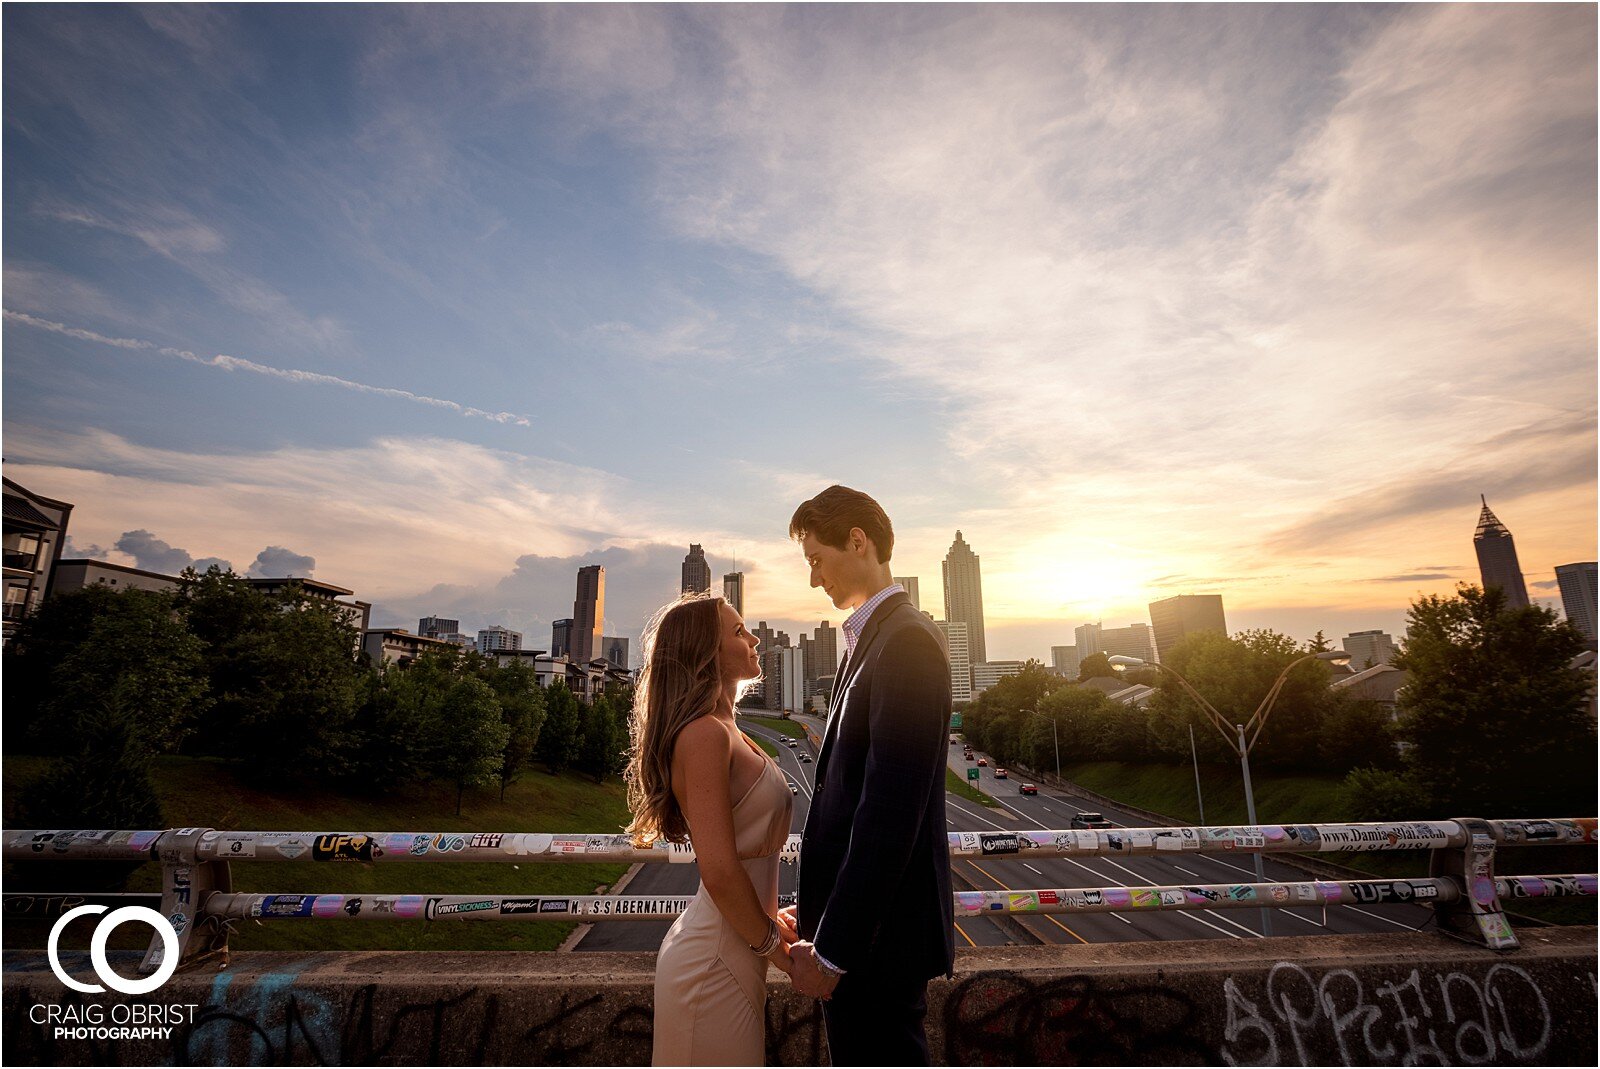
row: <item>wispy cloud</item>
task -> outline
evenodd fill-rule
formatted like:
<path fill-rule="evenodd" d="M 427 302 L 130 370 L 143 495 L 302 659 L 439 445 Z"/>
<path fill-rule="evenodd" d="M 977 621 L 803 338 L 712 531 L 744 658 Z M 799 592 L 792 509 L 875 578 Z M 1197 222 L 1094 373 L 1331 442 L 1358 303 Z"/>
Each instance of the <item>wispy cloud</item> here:
<path fill-rule="evenodd" d="M 317 372 L 273 366 L 246 359 L 220 354 L 210 357 L 201 357 L 192 352 L 137 339 L 107 337 L 96 332 L 39 318 L 7 308 L 3 313 L 6 320 L 63 335 L 119 348 L 151 351 L 195 363 L 228 371 L 243 371 L 301 384 L 334 386 L 344 389 L 447 409 L 466 417 L 485 419 L 496 423 L 532 426 L 530 417 L 508 412 L 494 412 L 401 389 L 377 386 Z"/>

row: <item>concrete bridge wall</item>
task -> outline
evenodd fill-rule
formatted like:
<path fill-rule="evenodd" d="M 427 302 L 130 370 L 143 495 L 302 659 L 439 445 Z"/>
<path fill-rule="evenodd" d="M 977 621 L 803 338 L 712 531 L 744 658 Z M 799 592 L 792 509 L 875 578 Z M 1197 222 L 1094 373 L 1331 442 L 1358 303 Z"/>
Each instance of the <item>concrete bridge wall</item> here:
<path fill-rule="evenodd" d="M 1525 929 L 1523 949 L 1499 955 L 1432 934 L 989 948 L 961 951 L 955 979 L 936 981 L 930 993 L 929 1033 L 937 1063 L 986 1065 L 1069 1064 L 1596 1064 L 1596 928 Z M 403 953 L 240 953 L 225 972 L 204 966 L 181 974 L 149 997 L 86 995 L 64 990 L 35 951 L 5 953 L 3 1020 L 6 1064 L 327 1064 L 649 1064 L 653 954 Z M 37 1007 L 119 1003 L 192 1004 L 192 1019 L 159 1040 L 56 1039 Z M 774 971 L 768 1010 L 770 1064 L 818 1064 L 827 1059 L 817 1009 Z"/>

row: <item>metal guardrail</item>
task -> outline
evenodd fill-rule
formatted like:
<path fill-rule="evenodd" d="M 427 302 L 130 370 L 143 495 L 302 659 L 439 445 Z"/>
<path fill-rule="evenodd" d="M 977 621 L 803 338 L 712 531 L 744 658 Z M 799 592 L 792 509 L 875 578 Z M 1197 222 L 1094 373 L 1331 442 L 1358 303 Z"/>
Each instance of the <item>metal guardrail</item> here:
<path fill-rule="evenodd" d="M 1483 820 L 1464 818 L 1448 821 L 1196 827 L 1168 827 L 948 833 L 951 856 L 996 861 L 1092 856 L 1181 856 L 1187 853 L 1311 854 L 1430 850 L 1431 872 L 1428 878 L 1038 889 L 955 893 L 956 916 L 1346 905 L 1404 902 L 1433 906 L 1441 928 L 1501 950 L 1518 946 L 1501 906 L 1501 899 L 1597 894 L 1594 874 L 1495 877 L 1492 860 L 1497 846 L 1594 844 L 1596 819 Z M 289 861 L 315 863 L 561 862 L 694 863 L 692 845 L 663 843 L 637 848 L 626 835 L 569 833 L 220 831 L 201 827 L 166 830 L 21 830 L 0 832 L 0 852 L 7 861 L 45 860 L 158 861 L 164 869 L 159 909 L 176 929 L 183 963 L 225 951 L 229 925 L 240 919 L 453 920 L 656 920 L 676 917 L 692 897 L 232 893 L 230 861 Z M 119 896 L 6 894 L 5 913 L 62 913 L 83 902 L 116 900 Z M 162 943 L 155 939 L 140 968 L 152 972 L 161 962 Z M 801 836 L 791 834 L 781 853 L 785 862 L 797 861 Z"/>

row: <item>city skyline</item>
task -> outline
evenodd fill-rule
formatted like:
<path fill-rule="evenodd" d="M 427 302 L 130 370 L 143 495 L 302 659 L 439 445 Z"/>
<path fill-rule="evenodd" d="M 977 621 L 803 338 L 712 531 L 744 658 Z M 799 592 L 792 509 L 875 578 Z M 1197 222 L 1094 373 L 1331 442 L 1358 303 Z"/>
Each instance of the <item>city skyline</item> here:
<path fill-rule="evenodd" d="M 895 572 L 931 578 L 924 609 L 941 616 L 935 570 L 957 528 L 982 548 L 987 656 L 1044 658 L 1083 622 L 1142 623 L 1148 603 L 1193 592 L 1225 595 L 1230 629 L 1402 633 L 1407 603 L 1479 578 L 1462 530 L 1481 492 L 1514 531 L 1531 598 L 1558 605 L 1555 564 L 1594 558 L 1594 137 L 1595 89 L 1594 10 L 1579 7 L 945 8 L 307 9 L 6 7 L 5 459 L 8 477 L 75 506 L 67 553 L 168 573 L 204 561 L 338 582 L 375 604 L 373 626 L 407 626 L 430 614 L 544 636 L 569 603 L 578 566 L 607 567 L 609 634 L 627 635 L 678 590 L 684 545 L 710 546 L 714 574 L 744 571 L 748 613 L 798 634 L 831 614 L 783 533 L 795 505 L 836 480 L 875 494 L 896 524 Z"/>

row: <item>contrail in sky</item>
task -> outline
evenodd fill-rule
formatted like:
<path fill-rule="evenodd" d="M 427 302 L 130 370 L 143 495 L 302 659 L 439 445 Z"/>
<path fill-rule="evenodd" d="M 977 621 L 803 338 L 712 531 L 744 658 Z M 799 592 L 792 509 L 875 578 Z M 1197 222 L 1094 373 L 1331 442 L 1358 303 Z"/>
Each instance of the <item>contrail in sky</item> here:
<path fill-rule="evenodd" d="M 336 386 L 360 392 L 394 398 L 447 409 L 468 417 L 482 418 L 498 423 L 531 426 L 529 418 L 509 412 L 491 412 L 449 400 L 432 397 L 394 388 L 375 386 L 321 373 L 276 367 L 241 358 L 220 354 L 206 358 L 189 351 L 162 346 L 143 340 L 112 337 L 6 309 L 2 313 L 6 320 L 76 338 L 119 348 L 154 352 L 229 371 L 247 371 L 292 382 Z"/>

